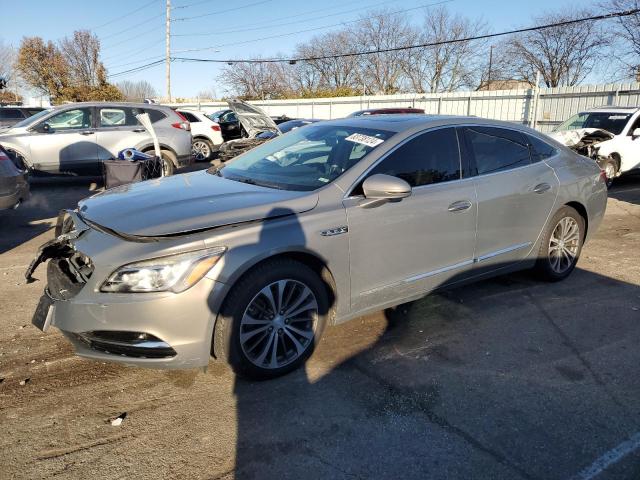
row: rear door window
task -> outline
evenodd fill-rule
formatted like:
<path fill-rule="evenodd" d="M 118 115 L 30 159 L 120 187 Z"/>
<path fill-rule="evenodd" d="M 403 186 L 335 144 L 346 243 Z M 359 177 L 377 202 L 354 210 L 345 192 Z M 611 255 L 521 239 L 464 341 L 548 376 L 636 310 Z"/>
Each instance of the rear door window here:
<path fill-rule="evenodd" d="M 185 117 L 190 123 L 200 122 L 200 120 L 196 116 L 189 112 L 181 111 L 177 112 L 179 113 Z"/>
<path fill-rule="evenodd" d="M 475 166 L 474 171 L 479 175 L 494 173 L 524 166 L 530 165 L 530 155 L 528 143 L 523 134 L 513 130 L 496 127 L 473 126 L 464 128 L 466 142 Z"/>
<path fill-rule="evenodd" d="M 17 109 L 0 109 L 0 119 L 4 120 L 7 119 L 23 119 L 24 117 L 21 111 Z"/>
<path fill-rule="evenodd" d="M 99 127 L 104 128 L 114 127 L 131 126 L 139 125 L 138 121 L 135 117 L 131 108 L 123 107 L 102 107 L 99 111 Z"/>
<path fill-rule="evenodd" d="M 413 187 L 461 179 L 461 175 L 459 147 L 455 128 L 444 128 L 426 132 L 410 140 L 391 153 L 370 171 L 369 175 L 378 174 L 384 174 L 398 177 L 406 181 Z"/>

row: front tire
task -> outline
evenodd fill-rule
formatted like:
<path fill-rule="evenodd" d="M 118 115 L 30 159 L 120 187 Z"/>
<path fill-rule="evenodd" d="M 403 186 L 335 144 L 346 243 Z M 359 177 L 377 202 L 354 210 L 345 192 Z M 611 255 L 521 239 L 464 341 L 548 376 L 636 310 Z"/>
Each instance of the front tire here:
<path fill-rule="evenodd" d="M 537 274 L 542 280 L 554 282 L 562 280 L 568 277 L 576 266 L 583 244 L 585 236 L 585 222 L 582 216 L 573 208 L 569 206 L 563 206 L 550 221 L 542 238 L 537 262 L 534 269 Z"/>
<path fill-rule="evenodd" d="M 214 334 L 214 350 L 217 356 L 226 360 L 237 374 L 258 380 L 278 377 L 294 370 L 306 362 L 322 335 L 330 307 L 326 287 L 322 279 L 306 265 L 290 259 L 281 259 L 266 262 L 248 273 L 234 286 L 226 299 L 219 315 Z"/>
<path fill-rule="evenodd" d="M 611 187 L 614 181 L 618 174 L 618 164 L 613 158 L 609 157 L 602 161 L 600 167 L 605 172 L 606 180 L 606 185 L 608 189 Z"/>

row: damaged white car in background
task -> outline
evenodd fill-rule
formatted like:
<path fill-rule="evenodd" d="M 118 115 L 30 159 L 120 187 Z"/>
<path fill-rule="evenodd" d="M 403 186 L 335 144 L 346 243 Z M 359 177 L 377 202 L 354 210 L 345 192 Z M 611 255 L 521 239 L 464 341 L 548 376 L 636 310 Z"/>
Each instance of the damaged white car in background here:
<path fill-rule="evenodd" d="M 626 172 L 640 169 L 640 107 L 601 107 L 576 114 L 555 129 L 550 136 L 582 155 L 594 159 L 605 172 L 609 187 L 615 178 Z"/>

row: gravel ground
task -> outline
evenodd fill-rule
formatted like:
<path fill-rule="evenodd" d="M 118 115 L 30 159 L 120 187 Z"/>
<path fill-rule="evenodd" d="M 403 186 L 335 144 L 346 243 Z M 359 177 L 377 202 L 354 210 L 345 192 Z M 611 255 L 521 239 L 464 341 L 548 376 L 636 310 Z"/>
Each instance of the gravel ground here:
<path fill-rule="evenodd" d="M 611 192 L 605 221 L 594 239 L 585 248 L 575 273 L 566 281 L 555 284 L 538 283 L 525 272 L 430 296 L 417 302 L 330 328 L 307 368 L 274 381 L 254 383 L 236 379 L 227 368 L 212 361 L 207 371 L 154 371 L 78 359 L 58 330 L 44 334 L 29 324 L 43 285 L 41 281 L 25 286 L 22 274 L 40 244 L 51 238 L 55 212 L 92 193 L 96 186 L 87 181 L 39 182 L 32 186 L 33 198 L 16 211 L 0 212 L 0 426 L 0 478 L 226 478 L 535 479 L 640 479 L 640 223 L 640 178 L 621 180 Z M 110 419 L 127 412 L 121 426 L 111 426 Z"/>

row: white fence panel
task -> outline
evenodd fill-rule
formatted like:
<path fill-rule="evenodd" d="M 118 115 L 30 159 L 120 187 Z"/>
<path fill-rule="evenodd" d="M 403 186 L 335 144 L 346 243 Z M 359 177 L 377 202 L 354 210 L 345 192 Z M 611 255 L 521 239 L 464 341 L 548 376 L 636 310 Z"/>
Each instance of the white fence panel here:
<path fill-rule="evenodd" d="M 325 119 L 342 118 L 357 110 L 372 108 L 407 107 L 423 108 L 427 114 L 457 115 L 465 116 L 470 115 L 530 125 L 544 132 L 550 131 L 557 125 L 576 113 L 597 106 L 640 106 L 640 83 L 627 83 L 553 88 L 487 91 L 411 94 L 305 99 L 252 101 L 251 103 L 263 109 L 269 116 L 280 116 L 285 115 L 292 118 L 312 118 Z M 228 108 L 225 102 L 169 104 L 171 105 L 199 109 L 208 112 Z"/>

